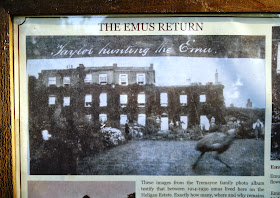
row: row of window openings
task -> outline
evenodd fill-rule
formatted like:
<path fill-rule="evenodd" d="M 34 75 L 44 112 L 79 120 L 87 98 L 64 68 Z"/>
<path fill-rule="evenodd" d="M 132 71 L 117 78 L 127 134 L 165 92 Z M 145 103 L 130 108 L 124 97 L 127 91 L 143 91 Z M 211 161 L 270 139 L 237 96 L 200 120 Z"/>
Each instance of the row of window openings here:
<path fill-rule="evenodd" d="M 138 114 L 137 124 L 144 126 L 146 125 L 146 114 Z M 182 126 L 183 129 L 186 129 L 188 124 L 188 116 L 180 116 L 180 122 Z M 161 122 L 161 128 L 166 129 L 168 129 L 168 118 L 166 117 L 167 118 L 163 117 L 159 122 Z M 107 121 L 107 114 L 99 114 L 99 121 L 102 125 L 103 124 Z M 120 114 L 120 123 L 121 125 L 125 125 L 128 119 L 127 115 L 122 114 L 121 116 Z M 85 114 L 85 118 L 89 121 L 93 120 L 92 119 L 92 115 L 90 114 L 86 115 Z M 167 124 L 167 126 L 163 126 L 166 124 Z M 170 124 L 172 123 L 174 122 L 170 122 Z"/>
<path fill-rule="evenodd" d="M 119 74 L 119 84 L 122 85 L 128 85 L 128 74 Z M 145 74 L 137 74 L 137 84 L 144 85 L 146 83 L 145 78 Z M 107 83 L 107 74 L 99 74 L 99 84 L 104 85 L 108 84 Z M 56 85 L 56 77 L 49 77 L 48 80 L 49 87 L 51 85 Z M 92 74 L 86 74 L 86 76 L 84 80 L 85 83 L 92 83 Z M 70 77 L 63 77 L 63 86 L 70 85 Z"/>
<path fill-rule="evenodd" d="M 138 124 L 145 126 L 146 122 L 146 115 L 144 114 L 138 114 Z M 107 114 L 99 114 L 99 121 L 102 125 L 103 124 L 107 121 Z M 120 115 L 120 123 L 121 125 L 125 125 L 125 123 L 126 123 L 128 119 L 127 115 Z M 89 121 L 91 121 L 92 117 L 92 116 L 90 113 L 89 115 L 85 115 L 86 119 Z"/>
<path fill-rule="evenodd" d="M 139 108 L 140 107 L 144 107 L 146 102 L 146 99 L 145 94 L 138 94 L 138 98 L 137 99 Z M 160 96 L 160 102 L 161 106 L 168 106 L 168 98 L 167 93 L 161 93 Z M 101 93 L 99 98 L 100 100 L 100 107 L 108 106 L 107 105 L 107 93 Z M 126 107 L 126 106 L 128 102 L 128 95 L 124 94 L 121 94 L 120 97 L 120 101 L 121 107 Z M 92 96 L 91 94 L 87 94 L 86 96 L 85 94 L 85 107 L 91 107 L 92 105 Z M 187 104 L 187 95 L 180 95 L 180 102 L 181 106 L 186 106 Z M 70 97 L 64 97 L 63 100 L 63 106 L 69 106 L 70 104 Z M 49 105 L 55 105 L 55 96 L 49 96 Z M 206 100 L 206 95 L 200 95 L 200 102 L 205 102 Z"/>

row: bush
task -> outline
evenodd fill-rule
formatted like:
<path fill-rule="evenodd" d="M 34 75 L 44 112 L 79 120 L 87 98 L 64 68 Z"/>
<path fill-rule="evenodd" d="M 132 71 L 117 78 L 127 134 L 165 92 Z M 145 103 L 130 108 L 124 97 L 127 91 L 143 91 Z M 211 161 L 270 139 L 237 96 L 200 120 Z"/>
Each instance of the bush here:
<path fill-rule="evenodd" d="M 90 154 L 96 154 L 107 149 L 120 144 L 124 142 L 125 139 L 121 131 L 118 129 L 110 127 L 105 127 L 101 129 L 101 124 L 98 122 L 90 122 L 82 120 L 79 124 L 78 131 L 80 142 L 82 149 L 82 155 L 86 156 Z"/>
<path fill-rule="evenodd" d="M 252 122 L 244 122 L 246 123 L 241 123 L 240 127 L 239 127 L 237 135 L 241 138 L 255 138 L 254 129 L 252 128 L 253 124 Z"/>
<path fill-rule="evenodd" d="M 104 140 L 103 140 L 105 144 L 105 146 L 109 147 L 118 145 L 124 142 L 125 140 L 125 139 L 121 131 L 118 129 L 110 127 L 106 127 L 101 130 L 102 135 L 103 133 L 104 135 Z"/>
<path fill-rule="evenodd" d="M 147 134 L 147 128 L 142 126 L 143 125 L 136 124 L 135 123 L 133 127 L 130 127 L 130 131 L 129 136 L 128 138 L 132 139 L 133 138 L 139 138 L 143 136 L 145 134 Z"/>
<path fill-rule="evenodd" d="M 187 131 L 190 135 L 190 139 L 192 140 L 196 140 L 200 139 L 203 135 L 204 133 L 200 126 L 198 124 L 197 126 L 193 126 L 193 127 L 187 130 Z"/>
<path fill-rule="evenodd" d="M 146 125 L 145 128 L 145 132 L 146 136 L 148 134 L 156 134 L 159 130 L 160 129 L 156 126 L 151 124 L 152 125 Z"/>
<path fill-rule="evenodd" d="M 224 125 L 218 125 L 214 124 L 215 125 L 211 126 L 210 125 L 209 132 L 227 132 L 231 127 Z"/>

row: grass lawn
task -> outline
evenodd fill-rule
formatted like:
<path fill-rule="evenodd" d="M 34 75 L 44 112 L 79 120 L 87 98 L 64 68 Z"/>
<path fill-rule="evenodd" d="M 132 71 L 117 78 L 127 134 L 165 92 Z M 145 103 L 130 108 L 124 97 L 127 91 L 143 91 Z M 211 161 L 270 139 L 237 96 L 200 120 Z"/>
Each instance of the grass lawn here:
<path fill-rule="evenodd" d="M 264 141 L 260 139 L 259 140 L 251 139 L 239 139 L 234 141 L 230 148 L 219 157 L 233 168 L 230 169 L 220 162 L 214 159 L 214 153 L 206 153 L 201 160 L 195 169 L 192 169 L 192 165 L 200 155 L 200 152 L 196 151 L 195 148 L 197 141 L 154 141 L 150 140 L 140 141 L 131 141 L 123 145 L 121 145 L 94 156 L 88 156 L 82 159 L 78 163 L 78 174 L 85 175 L 218 175 L 251 176 L 259 176 L 264 175 Z"/>

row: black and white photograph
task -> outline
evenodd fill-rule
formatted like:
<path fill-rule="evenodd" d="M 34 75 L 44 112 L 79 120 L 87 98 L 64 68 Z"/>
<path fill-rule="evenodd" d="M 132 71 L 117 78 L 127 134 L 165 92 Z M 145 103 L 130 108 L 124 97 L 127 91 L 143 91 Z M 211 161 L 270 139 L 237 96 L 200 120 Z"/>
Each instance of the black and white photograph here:
<path fill-rule="evenodd" d="M 264 176 L 265 98 L 266 94 L 265 59 L 265 36 L 204 35 L 110 36 L 62 36 L 26 36 L 26 50 L 28 89 L 28 174 L 33 175 L 178 175 L 218 175 L 241 176 Z M 273 121 L 278 120 L 276 107 Z M 278 143 L 272 148 L 277 148 L 279 153 Z"/>
<path fill-rule="evenodd" d="M 65 198 L 63 197 L 72 198 L 135 198 L 135 192 L 136 188 L 135 186 L 135 182 L 131 181 L 73 181 L 28 181 L 28 198 L 48 198 L 52 197 Z"/>
<path fill-rule="evenodd" d="M 271 160 L 280 160 L 280 99 L 279 101 L 280 93 L 280 63 L 279 56 L 280 50 L 279 46 L 280 40 L 280 27 L 278 26 L 274 26 L 276 27 L 272 27 L 272 116 L 271 137 Z"/>

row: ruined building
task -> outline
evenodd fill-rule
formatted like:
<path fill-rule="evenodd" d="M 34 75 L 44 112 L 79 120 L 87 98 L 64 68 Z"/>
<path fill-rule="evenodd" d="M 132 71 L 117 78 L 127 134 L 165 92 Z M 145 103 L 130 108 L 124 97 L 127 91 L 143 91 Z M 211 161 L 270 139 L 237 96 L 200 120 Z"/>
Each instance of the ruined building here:
<path fill-rule="evenodd" d="M 95 67 L 85 67 L 82 63 L 76 68 L 70 68 L 59 70 L 42 70 L 37 79 L 33 78 L 29 78 L 29 101 L 30 119 L 34 116 L 41 116 L 41 122 L 48 123 L 56 113 L 57 114 L 75 119 L 84 119 L 88 122 L 101 122 L 113 127 L 122 127 L 127 121 L 130 123 L 137 123 L 143 126 L 154 123 L 158 124 L 161 130 L 166 130 L 170 127 L 170 123 L 174 123 L 185 129 L 192 126 L 206 124 L 213 116 L 217 124 L 224 122 L 224 108 L 225 110 L 223 91 L 224 86 L 218 82 L 218 71 L 213 75 L 214 83 L 210 82 L 205 85 L 198 83 L 182 86 L 156 86 L 155 71 L 152 64 L 148 67 L 120 67 L 115 64 L 113 66 Z M 39 108 L 42 113 L 39 115 L 33 113 Z"/>

